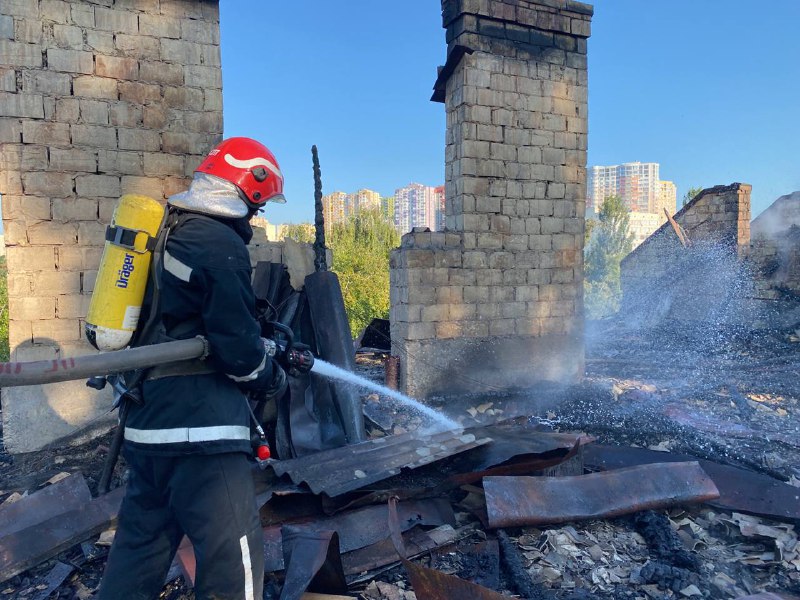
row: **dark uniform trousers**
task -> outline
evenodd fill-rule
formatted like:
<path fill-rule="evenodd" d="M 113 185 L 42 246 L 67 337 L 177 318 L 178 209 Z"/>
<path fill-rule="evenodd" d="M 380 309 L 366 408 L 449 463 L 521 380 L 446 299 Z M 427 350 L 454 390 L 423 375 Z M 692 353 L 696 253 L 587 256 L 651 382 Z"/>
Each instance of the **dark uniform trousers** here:
<path fill-rule="evenodd" d="M 244 452 L 204 455 L 158 456 L 126 451 L 130 472 L 127 493 L 120 511 L 116 534 L 98 596 L 99 600 L 151 600 L 157 598 L 164 585 L 167 572 L 183 535 L 187 535 L 193 545 L 197 564 L 195 596 L 198 600 L 262 600 L 264 572 L 263 535 L 260 527 L 250 464 Z"/>

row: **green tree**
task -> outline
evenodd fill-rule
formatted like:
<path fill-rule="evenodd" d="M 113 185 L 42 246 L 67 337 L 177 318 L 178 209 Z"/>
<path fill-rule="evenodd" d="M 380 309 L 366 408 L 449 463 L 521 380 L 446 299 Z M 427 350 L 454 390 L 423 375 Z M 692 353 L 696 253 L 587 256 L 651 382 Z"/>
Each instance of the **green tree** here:
<path fill-rule="evenodd" d="M 699 187 L 690 187 L 684 195 L 682 199 L 682 207 L 689 203 L 696 196 L 705 188 Z"/>
<path fill-rule="evenodd" d="M 389 318 L 389 252 L 400 245 L 400 236 L 379 209 L 358 212 L 360 213 L 350 216 L 345 222 L 334 224 L 326 240 L 333 253 L 333 261 L 332 270 L 338 275 L 349 320 L 352 335 L 356 337 L 373 318 Z"/>
<path fill-rule="evenodd" d="M 10 356 L 9 339 L 9 318 L 8 301 L 7 270 L 6 257 L 1 255 L 0 260 L 0 361 L 7 362 Z"/>
<path fill-rule="evenodd" d="M 620 273 L 620 262 L 632 249 L 633 237 L 629 230 L 629 211 L 619 197 L 608 197 L 601 205 L 597 224 L 593 227 L 590 238 L 584 250 L 585 264 L 585 307 L 589 318 L 600 318 L 618 311 L 621 298 Z"/>
<path fill-rule="evenodd" d="M 309 223 L 304 223 L 296 224 L 290 223 L 282 226 L 281 234 L 284 239 L 288 238 L 301 243 L 314 243 L 315 235 L 314 225 Z"/>

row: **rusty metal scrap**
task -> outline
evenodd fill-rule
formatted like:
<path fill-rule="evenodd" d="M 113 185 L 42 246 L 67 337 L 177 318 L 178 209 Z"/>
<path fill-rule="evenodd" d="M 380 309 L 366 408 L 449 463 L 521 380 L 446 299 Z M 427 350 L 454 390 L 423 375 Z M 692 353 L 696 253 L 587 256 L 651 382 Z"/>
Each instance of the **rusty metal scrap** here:
<path fill-rule="evenodd" d="M 381 438 L 315 453 L 304 457 L 280 461 L 271 461 L 270 466 L 278 476 L 288 475 L 295 484 L 305 483 L 315 495 L 323 493 L 333 497 L 364 487 L 397 474 L 403 469 L 413 469 L 491 442 L 489 438 L 478 439 L 474 433 L 459 431 L 448 431 L 429 435 L 411 433 Z"/>
<path fill-rule="evenodd" d="M 447 574 L 412 563 L 407 558 L 408 554 L 404 545 L 400 527 L 400 519 L 397 508 L 398 503 L 396 498 L 390 498 L 388 505 L 388 522 L 390 536 L 396 551 L 408 575 L 415 593 L 418 600 L 503 600 L 503 596 L 487 588 Z"/>
<path fill-rule="evenodd" d="M 706 460 L 697 461 L 714 482 L 720 493 L 720 497 L 707 503 L 719 509 L 755 514 L 774 519 L 800 522 L 800 499 L 797 488 L 766 475 L 740 468 L 721 464 Z M 621 447 L 602 445 L 593 445 L 585 449 L 585 462 L 587 467 L 605 470 L 663 462 L 682 462 L 694 459 L 686 455 L 653 451 L 640 448 Z"/>
<path fill-rule="evenodd" d="M 292 524 L 296 529 L 309 531 L 330 530 L 338 532 L 340 548 L 342 552 L 347 552 L 368 546 L 386 538 L 388 534 L 386 528 L 388 510 L 386 505 L 377 505 L 310 521 Z M 400 527 L 405 531 L 417 525 L 438 526 L 445 524 L 455 525 L 455 516 L 447 499 L 438 498 L 400 503 L 398 508 Z M 264 528 L 265 571 L 276 571 L 284 568 L 281 529 L 280 525 Z"/>
<path fill-rule="evenodd" d="M 408 574 L 414 591 L 418 600 L 506 600 L 505 596 L 487 588 L 448 574 L 416 564 L 404 559 L 402 563 Z"/>
<path fill-rule="evenodd" d="M 312 531 L 289 526 L 282 527 L 284 561 L 286 565 L 286 570 L 283 588 L 279 600 L 300 600 L 305 591 L 338 594 L 347 593 L 348 588 L 342 566 L 338 535 L 334 530 Z"/>
<path fill-rule="evenodd" d="M 717 488 L 697 462 L 662 463 L 579 476 L 561 477 L 486 477 L 484 481 L 489 526 L 493 528 L 558 523 L 575 520 L 612 517 L 648 509 L 654 509 L 695 502 L 701 502 L 720 497 Z"/>

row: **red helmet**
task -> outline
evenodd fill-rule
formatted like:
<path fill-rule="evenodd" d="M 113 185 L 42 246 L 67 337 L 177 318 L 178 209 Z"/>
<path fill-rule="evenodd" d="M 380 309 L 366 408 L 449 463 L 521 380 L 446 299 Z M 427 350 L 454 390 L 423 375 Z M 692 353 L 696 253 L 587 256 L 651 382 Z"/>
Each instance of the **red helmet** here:
<path fill-rule="evenodd" d="M 234 137 L 222 141 L 208 155 L 195 171 L 209 174 L 231 182 L 239 188 L 253 208 L 259 208 L 269 201 L 282 203 L 286 201 L 283 195 L 283 176 L 272 152 L 260 143 L 252 139 L 243 137 Z"/>

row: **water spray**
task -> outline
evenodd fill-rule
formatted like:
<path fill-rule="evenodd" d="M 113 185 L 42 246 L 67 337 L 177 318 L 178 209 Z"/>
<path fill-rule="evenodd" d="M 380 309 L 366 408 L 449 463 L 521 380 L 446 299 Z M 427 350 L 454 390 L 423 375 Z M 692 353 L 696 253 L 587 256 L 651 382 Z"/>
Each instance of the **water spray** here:
<path fill-rule="evenodd" d="M 459 424 L 416 400 L 387 387 L 376 383 L 358 375 L 317 358 L 310 371 L 322 376 L 338 379 L 352 384 L 369 388 L 379 393 L 390 397 L 410 407 L 429 418 L 444 430 L 453 430 L 462 428 Z"/>

